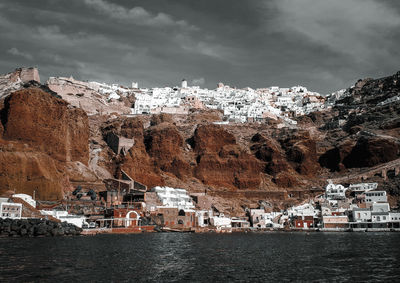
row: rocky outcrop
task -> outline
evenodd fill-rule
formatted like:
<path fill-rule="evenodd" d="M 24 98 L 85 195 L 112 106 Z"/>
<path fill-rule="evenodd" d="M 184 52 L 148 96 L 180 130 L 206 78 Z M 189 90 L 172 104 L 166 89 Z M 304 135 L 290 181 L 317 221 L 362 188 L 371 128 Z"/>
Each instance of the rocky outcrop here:
<path fill-rule="evenodd" d="M 0 170 L 1 174 L 0 179 L 0 193 L 4 193 L 8 190 L 14 191 L 18 193 L 25 193 L 31 195 L 33 195 L 34 190 L 37 198 L 52 200 L 63 198 L 63 184 L 60 182 L 63 178 L 63 174 L 59 172 L 57 162 L 46 154 L 40 152 L 24 151 L 24 149 L 17 149 L 16 147 L 0 146 Z"/>
<path fill-rule="evenodd" d="M 277 141 L 266 137 L 258 133 L 252 137 L 253 144 L 251 147 L 251 149 L 256 158 L 260 160 L 265 163 L 265 168 L 264 172 L 270 175 L 274 176 L 283 171 L 287 171 L 290 167 L 284 156 L 283 151 Z"/>
<path fill-rule="evenodd" d="M 134 97 L 126 97 L 118 99 L 113 99 L 108 97 L 107 93 L 105 93 L 100 89 L 100 85 L 96 83 L 87 82 L 76 80 L 71 77 L 67 78 L 63 77 L 51 77 L 47 82 L 48 87 L 62 97 L 67 102 L 74 106 L 82 109 L 90 115 L 96 114 L 105 115 L 113 113 L 124 114 L 129 114 L 131 105 L 134 101 Z"/>
<path fill-rule="evenodd" d="M 17 91 L 6 99 L 4 110 L 4 139 L 11 140 L 18 140 L 26 143 L 42 152 L 45 152 L 57 160 L 62 161 L 79 161 L 87 165 L 88 164 L 89 152 L 88 144 L 89 134 L 88 119 L 86 113 L 82 110 L 68 107 L 68 104 L 64 101 L 51 96 L 47 93 L 34 88 Z"/>
<path fill-rule="evenodd" d="M 69 162 L 79 162 L 84 166 L 88 165 L 89 151 L 88 143 L 89 135 L 88 117 L 84 111 L 70 107 L 66 102 L 38 88 L 28 88 L 16 92 L 7 97 L 2 110 L 3 139 L 0 144 L 0 171 L 2 172 L 0 180 L 0 193 L 9 190 L 32 195 L 34 190 L 38 198 L 51 200 L 62 199 L 64 195 L 64 190 L 70 189 L 66 167 Z"/>
<path fill-rule="evenodd" d="M 0 236 L 5 237 L 25 237 L 48 236 L 73 236 L 80 235 L 82 229 L 72 224 L 65 222 L 60 223 L 48 220 L 34 219 L 36 218 L 26 219 L 4 219 L 0 218 Z"/>
<path fill-rule="evenodd" d="M 283 148 L 286 152 L 287 159 L 291 164 L 292 166 L 299 174 L 312 177 L 315 176 L 320 168 L 318 161 L 316 145 L 316 140 L 311 137 L 309 131 L 297 131 L 292 133 L 280 140 L 281 144 Z"/>
<path fill-rule="evenodd" d="M 398 158 L 399 152 L 400 147 L 398 143 L 392 140 L 379 137 L 367 137 L 363 136 L 358 139 L 356 145 L 352 149 L 350 153 L 344 158 L 342 163 L 348 168 L 372 167 L 379 164 L 388 162 Z"/>
<path fill-rule="evenodd" d="M 222 148 L 223 146 L 228 145 L 235 145 L 236 141 L 235 137 L 230 133 L 226 131 L 221 127 L 213 124 L 206 125 L 201 125 L 196 128 L 193 139 L 194 149 L 196 152 L 200 153 L 205 151 L 211 153 L 209 152 L 214 152 L 218 153 Z"/>
<path fill-rule="evenodd" d="M 261 165 L 255 157 L 241 150 L 237 144 L 234 136 L 220 127 L 215 125 L 200 125 L 196 130 L 193 137 L 194 149 L 198 153 L 196 161 L 197 165 L 194 170 L 195 176 L 203 182 L 208 185 L 233 189 L 258 189 L 260 182 Z"/>
<path fill-rule="evenodd" d="M 145 139 L 146 151 L 153 158 L 155 165 L 163 171 L 172 173 L 180 179 L 185 179 L 191 175 L 191 169 L 189 164 L 184 159 L 182 155 L 183 139 L 180 133 L 174 125 L 169 123 L 164 122 L 148 129 Z"/>
<path fill-rule="evenodd" d="M 195 169 L 195 176 L 203 182 L 204 184 L 217 187 L 223 187 L 233 189 L 258 189 L 260 181 L 261 164 L 252 156 L 236 149 L 223 157 L 212 153 L 204 153 L 198 156 L 198 163 Z"/>
<path fill-rule="evenodd" d="M 37 68 L 17 68 L 15 71 L 4 75 L 0 75 L 0 99 L 4 98 L 10 94 L 15 91 L 23 88 L 25 84 L 36 83 L 40 84 L 40 79 L 39 74 Z"/>

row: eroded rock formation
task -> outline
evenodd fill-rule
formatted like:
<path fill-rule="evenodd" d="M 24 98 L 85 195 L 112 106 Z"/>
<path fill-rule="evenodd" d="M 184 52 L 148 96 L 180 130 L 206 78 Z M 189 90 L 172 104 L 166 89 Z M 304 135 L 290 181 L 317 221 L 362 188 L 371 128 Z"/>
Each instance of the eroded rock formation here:
<path fill-rule="evenodd" d="M 2 115 L 2 125 L 4 129 L 1 143 L 0 160 L 0 169 L 1 173 L 0 184 L 0 190 L 5 191 L 9 190 L 31 194 L 35 191 L 36 195 L 44 199 L 63 199 L 64 190 L 69 188 L 68 176 L 64 169 L 68 162 L 81 162 L 84 166 L 88 164 L 89 154 L 88 140 L 89 136 L 89 129 L 87 115 L 83 110 L 70 108 L 66 102 L 38 88 L 28 88 L 16 92 L 7 97 L 4 103 L 4 107 L 1 111 Z"/>

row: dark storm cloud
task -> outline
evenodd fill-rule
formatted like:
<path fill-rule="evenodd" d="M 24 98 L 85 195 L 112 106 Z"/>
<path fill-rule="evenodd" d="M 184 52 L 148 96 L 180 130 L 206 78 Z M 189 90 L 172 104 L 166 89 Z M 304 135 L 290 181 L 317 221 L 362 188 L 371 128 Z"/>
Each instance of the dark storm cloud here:
<path fill-rule="evenodd" d="M 328 92 L 348 86 L 359 78 L 367 76 L 377 77 L 391 74 L 399 70 L 400 55 L 398 46 L 400 42 L 400 6 L 398 1 L 348 0 L 286 0 L 264 1 L 217 0 L 207 1 L 150 0 L 129 1 L 93 0 L 74 1 L 48 0 L 31 1 L 16 0 L 0 2 L 0 73 L 6 73 L 19 66 L 38 66 L 41 76 L 45 79 L 49 76 L 73 76 L 79 79 L 121 83 L 127 85 L 132 81 L 138 81 L 141 86 L 177 85 L 183 77 L 194 84 L 212 88 L 220 81 L 239 87 L 263 87 L 273 85 L 287 86 L 302 84 L 314 90 Z"/>

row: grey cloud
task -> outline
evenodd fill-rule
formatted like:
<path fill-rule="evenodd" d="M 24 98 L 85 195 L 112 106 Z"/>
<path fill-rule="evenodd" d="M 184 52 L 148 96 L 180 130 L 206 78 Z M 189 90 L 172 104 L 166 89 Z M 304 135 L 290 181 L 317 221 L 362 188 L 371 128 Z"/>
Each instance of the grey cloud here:
<path fill-rule="evenodd" d="M 272 85 L 289 86 L 301 83 L 310 89 L 324 93 L 347 87 L 359 78 L 384 76 L 398 71 L 400 59 L 399 42 L 399 20 L 400 6 L 396 0 L 375 1 L 369 0 L 330 0 L 324 1 L 298 0 L 294 1 L 282 0 L 261 1 L 223 0 L 184 1 L 168 0 L 89 0 L 83 1 L 40 0 L 34 1 L 15 0 L 1 2 L 0 18 L 0 73 L 5 73 L 27 64 L 38 67 L 43 81 L 48 76 L 73 76 L 78 79 L 120 83 L 128 86 L 133 81 L 138 81 L 141 86 L 172 86 L 178 84 L 182 78 L 187 78 L 194 84 L 200 84 L 204 80 L 203 87 L 214 88 L 219 81 L 238 87 L 264 87 Z M 32 56 L 30 60 L 26 57 L 9 54 L 12 48 Z"/>
<path fill-rule="evenodd" d="M 120 5 L 108 2 L 104 0 L 84 0 L 84 3 L 99 12 L 109 16 L 114 19 L 126 21 L 129 21 L 137 25 L 144 26 L 162 27 L 167 26 L 176 26 L 189 29 L 195 30 L 197 28 L 195 26 L 191 26 L 184 20 L 175 20 L 169 15 L 165 13 L 160 12 L 155 15 L 152 14 L 142 7 L 137 6 L 130 9 L 124 7 Z"/>
<path fill-rule="evenodd" d="M 22 52 L 17 49 L 18 48 L 13 47 L 8 50 L 7 49 L 7 53 L 8 53 L 15 56 L 20 56 L 26 59 L 31 60 L 33 59 L 33 56 L 30 54 L 26 52 Z"/>
<path fill-rule="evenodd" d="M 202 76 L 201 78 L 196 78 L 192 80 L 192 85 L 199 86 L 201 86 L 205 84 L 205 80 Z"/>
<path fill-rule="evenodd" d="M 382 2 L 371 0 L 338 0 L 332 1 L 298 0 L 294 1 L 284 0 L 280 0 L 274 2 L 277 9 L 280 15 L 278 19 L 275 23 L 278 30 L 283 32 L 292 31 L 297 32 L 303 35 L 314 43 L 326 46 L 335 52 L 349 55 L 359 62 L 364 63 L 369 61 L 371 57 L 383 55 L 385 58 L 386 47 L 390 44 L 391 38 L 387 36 L 390 30 L 396 31 L 400 29 L 400 14 Z"/>

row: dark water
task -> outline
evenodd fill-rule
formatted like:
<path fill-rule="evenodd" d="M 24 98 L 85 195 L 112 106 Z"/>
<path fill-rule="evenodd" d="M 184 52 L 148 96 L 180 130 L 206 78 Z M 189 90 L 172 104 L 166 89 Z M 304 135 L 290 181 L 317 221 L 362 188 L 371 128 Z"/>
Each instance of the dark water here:
<path fill-rule="evenodd" d="M 0 282 L 14 281 L 19 282 L 31 281 L 40 282 L 88 281 L 92 282 L 149 281 L 218 282 L 225 281 L 338 281 L 383 281 L 387 282 L 400 281 L 400 233 L 309 233 L 296 233 L 232 234 L 228 235 L 214 234 L 187 234 L 163 233 L 157 234 L 123 235 L 103 235 L 91 237 L 39 238 L 0 238 Z"/>

